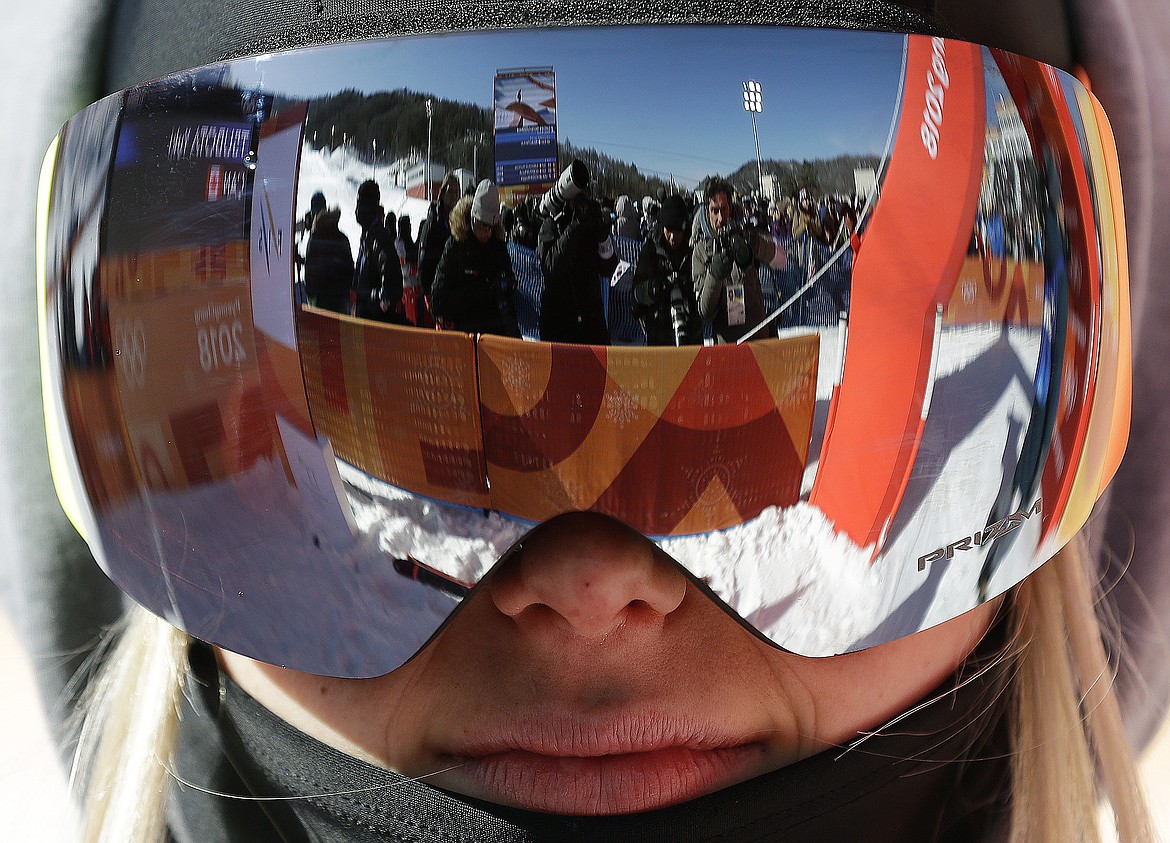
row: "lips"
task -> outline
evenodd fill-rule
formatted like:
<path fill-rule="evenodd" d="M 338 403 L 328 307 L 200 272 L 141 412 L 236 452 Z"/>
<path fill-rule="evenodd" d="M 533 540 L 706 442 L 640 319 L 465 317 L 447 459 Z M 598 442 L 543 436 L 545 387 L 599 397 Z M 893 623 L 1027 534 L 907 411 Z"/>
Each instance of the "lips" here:
<path fill-rule="evenodd" d="M 453 751 L 445 752 L 443 762 L 459 766 L 444 775 L 442 785 L 466 794 L 528 810 L 571 815 L 607 815 L 650 810 L 685 801 L 741 781 L 760 772 L 764 754 L 763 744 L 734 737 L 713 727 L 673 721 L 651 715 L 638 717 L 628 716 L 600 723 L 532 721 L 487 737 L 474 738 Z"/>

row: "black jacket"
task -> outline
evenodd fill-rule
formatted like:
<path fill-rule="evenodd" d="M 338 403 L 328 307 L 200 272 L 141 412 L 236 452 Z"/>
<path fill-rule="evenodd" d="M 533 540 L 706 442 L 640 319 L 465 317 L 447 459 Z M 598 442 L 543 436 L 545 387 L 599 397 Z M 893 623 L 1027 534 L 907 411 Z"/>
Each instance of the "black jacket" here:
<path fill-rule="evenodd" d="M 418 272 L 420 287 L 425 295 L 431 294 L 435 274 L 439 261 L 451 234 L 448 215 L 441 212 L 438 201 L 430 203 L 427 216 L 420 228 L 418 243 Z"/>
<path fill-rule="evenodd" d="M 487 243 L 481 243 L 470 228 L 470 197 L 464 197 L 450 216 L 453 221 L 452 236 L 447 242 L 437 266 L 432 287 L 432 310 L 436 320 L 468 333 L 486 333 L 519 337 L 512 301 L 512 293 L 517 284 L 502 229 L 496 228 Z"/>
<path fill-rule="evenodd" d="M 599 232 L 596 220 L 585 220 L 567 211 L 559 216 L 545 218 L 541 227 L 537 247 L 544 279 L 544 286 L 540 303 L 540 338 L 545 341 L 590 344 L 609 344 L 609 332 L 605 319 L 601 293 L 603 264 L 598 252 Z"/>
<path fill-rule="evenodd" d="M 349 298 L 350 288 L 354 278 L 354 263 L 348 237 L 334 227 L 330 229 L 326 228 L 315 230 L 310 237 L 306 250 L 305 265 L 305 277 L 306 291 L 311 301 L 318 307 L 339 313 L 349 313 Z"/>
<path fill-rule="evenodd" d="M 656 232 L 642 245 L 634 272 L 634 313 L 645 330 L 648 345 L 698 344 L 702 342 L 703 323 L 699 316 L 691 274 L 691 246 L 687 244 L 677 251 L 669 248 L 660 232 Z M 672 304 L 672 297 L 676 288 L 681 297 L 681 306 L 684 310 L 685 331 L 682 343 L 677 342 Z"/>
<path fill-rule="evenodd" d="M 398 310 L 402 299 L 403 284 L 400 263 L 394 242 L 394 236 L 382 225 L 376 223 L 363 231 L 354 278 L 355 300 L 355 315 L 362 318 L 386 322 L 400 322 L 404 321 Z"/>

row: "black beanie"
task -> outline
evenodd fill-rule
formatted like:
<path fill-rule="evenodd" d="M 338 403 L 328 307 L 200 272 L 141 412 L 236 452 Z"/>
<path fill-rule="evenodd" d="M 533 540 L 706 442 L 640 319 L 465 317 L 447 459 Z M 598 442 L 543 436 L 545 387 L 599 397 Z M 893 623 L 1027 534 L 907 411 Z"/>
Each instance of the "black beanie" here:
<path fill-rule="evenodd" d="M 664 228 L 678 231 L 687 229 L 688 215 L 686 205 L 680 196 L 672 194 L 666 197 L 663 201 L 657 217 L 658 223 Z"/>

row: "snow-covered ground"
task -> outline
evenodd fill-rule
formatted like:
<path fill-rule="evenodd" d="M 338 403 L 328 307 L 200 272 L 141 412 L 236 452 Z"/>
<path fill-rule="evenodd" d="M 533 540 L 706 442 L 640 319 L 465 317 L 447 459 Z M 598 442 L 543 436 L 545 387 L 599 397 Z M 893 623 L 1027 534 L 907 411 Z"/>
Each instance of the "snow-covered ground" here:
<path fill-rule="evenodd" d="M 364 181 L 374 179 L 379 185 L 384 209 L 401 217 L 404 213 L 411 218 L 413 236 L 417 239 L 420 226 L 427 214 L 428 204 L 426 200 L 408 196 L 404 188 L 393 185 L 387 168 L 375 166 L 360 159 L 352 148 L 343 146 L 331 151 L 325 149 L 319 150 L 306 143 L 302 148 L 298 186 L 295 204 L 296 219 L 302 219 L 309 209 L 311 197 L 318 190 L 325 195 L 328 206 L 342 209 L 340 227 L 349 239 L 355 254 L 360 236 L 360 228 L 353 217 L 358 188 Z"/>

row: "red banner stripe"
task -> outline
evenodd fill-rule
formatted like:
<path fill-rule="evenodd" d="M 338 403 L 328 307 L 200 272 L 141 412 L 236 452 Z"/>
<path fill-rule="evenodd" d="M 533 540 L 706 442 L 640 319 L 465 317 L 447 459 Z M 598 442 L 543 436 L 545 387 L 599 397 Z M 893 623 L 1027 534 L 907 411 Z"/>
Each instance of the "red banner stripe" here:
<path fill-rule="evenodd" d="M 854 269 L 848 344 L 832 429 L 827 432 L 817 476 L 810 500 L 859 546 L 877 545 L 903 494 L 918 447 L 938 309 L 949 302 L 972 235 L 982 169 L 985 119 L 982 53 L 977 45 L 908 35 L 906 78 L 898 134 L 877 204 Z"/>

